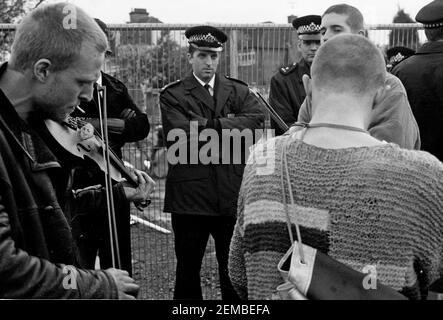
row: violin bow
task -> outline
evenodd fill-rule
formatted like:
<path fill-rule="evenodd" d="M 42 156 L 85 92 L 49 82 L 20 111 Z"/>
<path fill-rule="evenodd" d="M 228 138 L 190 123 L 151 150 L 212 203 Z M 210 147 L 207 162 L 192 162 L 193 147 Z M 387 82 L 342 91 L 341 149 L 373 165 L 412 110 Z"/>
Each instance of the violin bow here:
<path fill-rule="evenodd" d="M 289 130 L 289 126 L 282 119 L 274 109 L 269 103 L 257 90 L 250 88 L 250 92 L 261 102 L 261 105 L 265 107 L 265 108 L 269 113 L 271 117 L 279 127 L 279 128 L 285 132 Z"/>
<path fill-rule="evenodd" d="M 114 268 L 121 269 L 121 263 L 118 243 L 118 239 L 114 201 L 110 171 L 110 152 L 107 120 L 107 111 L 106 86 L 97 85 L 99 117 L 100 127 L 104 147 L 103 150 L 103 157 L 105 160 L 106 167 L 105 178 L 105 184 L 107 204 L 108 218 L 109 230 L 110 234 L 111 252 L 112 264 Z M 103 98 L 103 106 L 100 104 Z M 100 93 L 102 93 L 102 97 L 100 97 Z"/>

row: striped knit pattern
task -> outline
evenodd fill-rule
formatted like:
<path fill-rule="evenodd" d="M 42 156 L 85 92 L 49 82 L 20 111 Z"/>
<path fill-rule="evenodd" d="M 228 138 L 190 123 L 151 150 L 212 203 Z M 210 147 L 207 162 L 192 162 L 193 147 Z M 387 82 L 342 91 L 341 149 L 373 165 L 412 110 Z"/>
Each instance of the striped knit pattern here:
<path fill-rule="evenodd" d="M 294 139 L 288 148 L 288 163 L 295 204 L 290 207 L 288 195 L 287 200 L 292 221 L 297 221 L 301 227 L 302 241 L 360 272 L 367 266 L 376 266 L 377 280 L 401 292 L 411 299 L 421 299 L 431 283 L 443 275 L 442 257 L 443 253 L 443 164 L 426 152 L 404 150 L 393 144 L 387 144 L 375 147 L 352 148 L 333 150 L 319 148 Z M 238 204 L 238 219 L 231 244 L 229 271 L 234 287 L 244 299 L 271 299 L 276 293 L 275 288 L 283 282 L 277 269 L 278 262 L 290 246 L 281 186 L 281 152 L 283 142 L 292 138 L 287 135 L 268 141 L 268 147 L 275 146 L 275 153 L 270 152 L 276 168 L 267 174 L 259 174 L 259 168 L 263 167 L 262 161 L 258 166 L 253 160 L 246 166 Z"/>

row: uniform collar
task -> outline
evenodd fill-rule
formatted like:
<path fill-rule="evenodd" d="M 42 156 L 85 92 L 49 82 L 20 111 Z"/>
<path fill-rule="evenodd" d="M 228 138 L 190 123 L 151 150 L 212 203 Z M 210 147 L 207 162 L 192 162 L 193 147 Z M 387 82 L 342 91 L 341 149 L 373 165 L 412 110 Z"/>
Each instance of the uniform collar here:
<path fill-rule="evenodd" d="M 302 67 L 306 67 L 304 68 L 310 69 L 310 66 L 307 61 L 303 58 L 301 58 L 299 62 L 299 65 Z"/>
<path fill-rule="evenodd" d="M 426 54 L 439 53 L 443 53 L 443 41 L 429 41 L 431 42 L 427 42 L 421 46 L 418 50 L 416 54 Z"/>
<path fill-rule="evenodd" d="M 211 88 L 214 89 L 215 81 L 215 74 L 214 74 L 210 81 L 208 83 Z M 194 72 L 192 73 L 196 80 L 204 87 L 207 84 L 204 82 L 196 76 Z"/>

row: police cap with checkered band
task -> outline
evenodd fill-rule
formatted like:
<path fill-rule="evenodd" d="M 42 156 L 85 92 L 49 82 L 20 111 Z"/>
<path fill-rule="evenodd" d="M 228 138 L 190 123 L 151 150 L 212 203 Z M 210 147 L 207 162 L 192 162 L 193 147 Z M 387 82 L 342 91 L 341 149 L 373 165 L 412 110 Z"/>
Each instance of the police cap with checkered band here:
<path fill-rule="evenodd" d="M 439 28 L 443 28 L 443 0 L 435 0 L 425 6 L 420 10 L 416 16 L 416 21 L 422 23 L 426 29 Z"/>
<path fill-rule="evenodd" d="M 293 27 L 297 30 L 298 35 L 301 40 L 320 40 L 321 36 L 320 37 L 321 21 L 321 16 L 317 15 L 308 15 L 304 16 L 294 19 L 292 22 Z"/>
<path fill-rule="evenodd" d="M 219 29 L 211 26 L 197 26 L 189 28 L 185 31 L 185 35 L 190 45 L 200 50 L 205 51 L 210 51 L 219 52 L 223 50 L 223 44 L 227 41 L 227 37 L 225 33 Z"/>

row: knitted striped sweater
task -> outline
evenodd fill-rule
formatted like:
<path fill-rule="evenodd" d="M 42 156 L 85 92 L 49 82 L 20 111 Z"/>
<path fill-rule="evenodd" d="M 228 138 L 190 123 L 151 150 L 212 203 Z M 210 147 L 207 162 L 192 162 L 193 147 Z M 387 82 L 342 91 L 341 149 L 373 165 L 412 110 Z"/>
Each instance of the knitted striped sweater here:
<path fill-rule="evenodd" d="M 339 149 L 322 149 L 295 139 L 288 148 L 288 163 L 295 204 L 292 208 L 286 196 L 292 221 L 297 219 L 301 227 L 302 242 L 361 272 L 367 266 L 375 266 L 378 281 L 399 291 L 411 299 L 425 298 L 429 285 L 443 274 L 443 164 L 427 152 L 404 150 L 393 144 L 370 147 Z M 238 205 L 238 218 L 231 244 L 229 262 L 229 272 L 233 285 L 243 299 L 271 299 L 277 286 L 283 282 L 276 266 L 290 245 L 283 202 L 281 182 L 281 152 L 283 142 L 291 138 L 287 135 L 267 141 L 268 154 L 263 155 L 258 148 L 252 153 L 245 170 Z M 263 171 L 263 158 L 267 161 L 269 172 Z"/>

